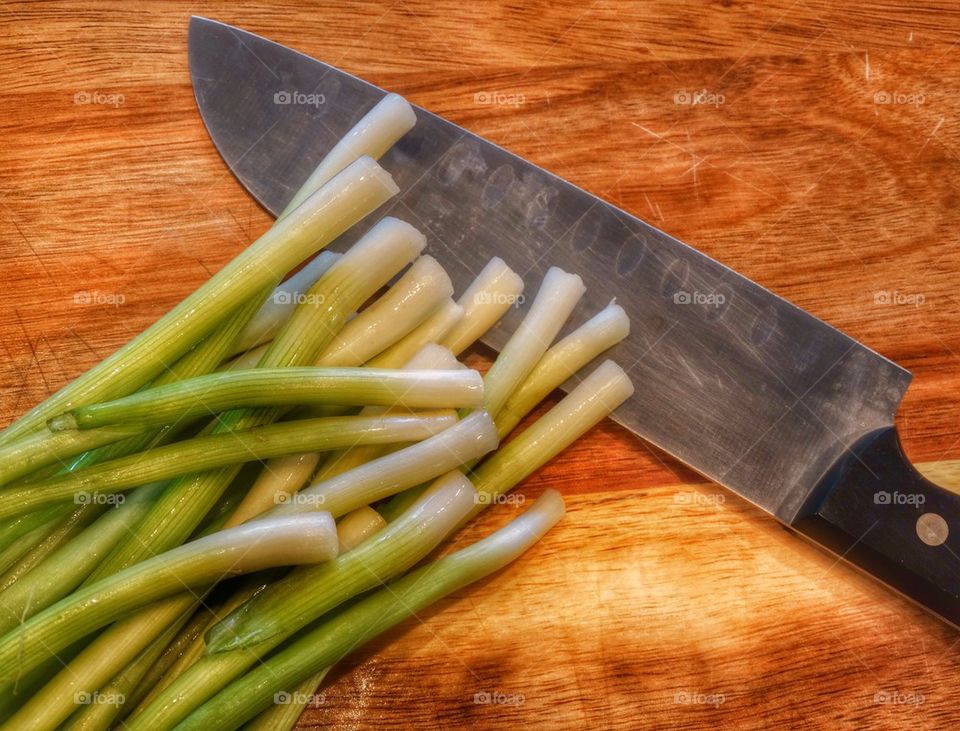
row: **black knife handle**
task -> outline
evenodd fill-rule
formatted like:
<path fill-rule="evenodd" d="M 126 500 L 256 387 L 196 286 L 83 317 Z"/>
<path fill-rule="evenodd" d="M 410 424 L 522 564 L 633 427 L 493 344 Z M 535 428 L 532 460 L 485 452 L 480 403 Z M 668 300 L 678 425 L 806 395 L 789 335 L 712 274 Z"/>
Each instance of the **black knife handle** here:
<path fill-rule="evenodd" d="M 895 426 L 872 432 L 856 443 L 826 474 L 792 527 L 796 530 L 955 625 L 960 626 L 960 496 L 944 489 L 925 479 L 911 464 L 904 453 Z"/>

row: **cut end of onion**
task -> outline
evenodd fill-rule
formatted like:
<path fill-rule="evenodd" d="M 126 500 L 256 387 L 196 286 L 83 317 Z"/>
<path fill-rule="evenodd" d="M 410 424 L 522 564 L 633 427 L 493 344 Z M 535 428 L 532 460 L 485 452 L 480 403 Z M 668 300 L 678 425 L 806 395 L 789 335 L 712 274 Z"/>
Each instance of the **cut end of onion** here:
<path fill-rule="evenodd" d="M 360 180 L 365 181 L 372 180 L 382 186 L 390 197 L 398 194 L 400 190 L 392 176 L 369 155 L 363 155 L 358 158 L 334 178 L 338 177 L 348 171 L 355 170 L 354 174 L 358 176 Z"/>

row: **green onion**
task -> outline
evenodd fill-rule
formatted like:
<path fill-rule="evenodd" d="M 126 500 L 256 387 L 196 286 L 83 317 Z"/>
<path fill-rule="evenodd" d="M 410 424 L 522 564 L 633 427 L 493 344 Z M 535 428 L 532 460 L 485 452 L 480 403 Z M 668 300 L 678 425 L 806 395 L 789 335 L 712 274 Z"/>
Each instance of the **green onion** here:
<path fill-rule="evenodd" d="M 259 594 L 208 632 L 208 647 L 216 654 L 207 654 L 187 670 L 154 699 L 152 703 L 126 722 L 129 729 L 169 728 L 230 681 L 258 662 L 262 653 L 278 644 L 288 635 L 287 626 L 321 615 L 348 599 L 404 572 L 435 548 L 439 541 L 474 506 L 476 495 L 470 482 L 458 471 L 446 476 L 403 517 L 352 550 L 321 566 L 297 568 L 266 592 Z M 274 606 L 273 597 L 286 595 L 285 589 L 292 586 L 297 588 L 280 617 L 280 624 L 261 627 L 263 643 L 254 650 L 242 649 L 232 652 L 221 652 L 232 638 L 231 626 L 235 617 L 244 615 L 264 597 Z"/>
<path fill-rule="evenodd" d="M 251 572 L 274 566 L 303 564 L 328 561 L 337 555 L 338 546 L 335 525 L 329 513 L 315 513 L 261 521 L 215 533 L 149 559 L 73 594 L 26 621 L 0 639 L 0 677 L 11 680 L 29 671 L 79 638 L 135 609 L 191 586 L 201 586 L 228 576 Z"/>
<path fill-rule="evenodd" d="M 376 489 L 401 490 L 483 454 L 496 446 L 495 427 L 485 412 L 477 412 L 437 435 L 406 449 L 383 458 L 379 463 L 366 465 L 352 475 L 343 475 L 327 483 L 328 489 L 341 495 L 349 494 L 348 486 L 353 485 L 358 493 L 352 502 L 357 507 L 375 499 Z M 107 682 L 149 644 L 159 630 L 177 619 L 192 606 L 193 596 L 187 595 L 173 598 L 110 628 L 78 656 L 41 691 L 51 714 L 68 713 L 75 692 L 91 692 Z M 298 510 L 305 507 L 324 508 L 319 498 L 313 498 L 312 506 L 307 498 L 297 503 Z"/>
<path fill-rule="evenodd" d="M 304 710 L 309 704 L 312 697 L 333 666 L 331 665 L 316 673 L 300 683 L 290 695 L 287 703 L 275 703 L 245 725 L 246 731 L 290 731 L 295 728 Z"/>
<path fill-rule="evenodd" d="M 633 387 L 623 370 L 611 361 L 606 361 L 546 414 L 484 462 L 472 476 L 477 489 L 477 504 L 471 512 L 471 518 L 488 506 L 497 502 L 499 497 L 541 467 L 618 406 L 632 394 Z M 208 637 L 208 644 L 212 652 L 253 646 L 275 632 L 297 629 L 292 626 L 301 620 L 305 623 L 314 617 L 297 594 L 299 588 L 289 581 L 283 591 L 272 590 L 262 595 L 213 629 Z M 322 505 L 336 515 L 328 498 Z M 310 590 L 300 587 L 306 596 Z"/>
<path fill-rule="evenodd" d="M 128 425 L 85 432 L 71 432 L 55 435 L 42 431 L 35 432 L 0 447 L 0 485 L 4 485 L 50 464 L 58 463 L 82 453 L 139 434 L 144 428 Z"/>
<path fill-rule="evenodd" d="M 202 651 L 204 634 L 211 624 L 225 614 L 223 606 L 219 604 L 213 605 L 206 599 L 190 617 L 173 623 L 171 627 L 180 627 L 179 632 L 174 640 L 169 643 L 155 665 L 150 668 L 132 696 L 128 696 L 123 712 L 124 716 L 128 715 L 141 705 L 147 706 L 152 699 L 157 694 L 183 671 L 178 666 L 185 661 L 187 667 L 202 653 L 199 652 L 191 658 L 194 645 L 198 644 Z M 258 574 L 248 575 L 248 580 L 259 579 L 257 585 L 262 585 L 263 581 Z"/>
<path fill-rule="evenodd" d="M 16 583 L 59 547 L 75 538 L 86 528 L 97 519 L 99 513 L 89 513 L 75 510 L 56 526 L 41 540 L 22 556 L 16 564 L 8 568 L 0 580 L 0 590 Z"/>
<path fill-rule="evenodd" d="M 97 465 L 35 484 L 0 491 L 0 517 L 11 517 L 44 505 L 72 499 L 104 502 L 106 495 L 182 474 L 309 450 L 334 449 L 358 443 L 407 442 L 425 438 L 451 426 L 457 418 L 451 414 L 440 413 L 431 416 L 329 417 L 288 422 L 234 432 L 205 435 Z"/>
<path fill-rule="evenodd" d="M 383 455 L 387 451 L 394 451 L 397 445 L 383 446 L 354 446 L 354 447 L 329 453 L 322 467 L 314 477 L 314 481 L 331 477 L 340 474 Z M 465 368 L 447 348 L 429 343 L 423 346 L 406 361 L 399 365 L 405 370 L 429 370 L 436 369 L 449 370 Z M 385 412 L 377 407 L 366 407 L 359 412 L 364 415 L 371 415 Z"/>
<path fill-rule="evenodd" d="M 518 328 L 513 333 L 484 377 L 484 407 L 495 419 L 505 403 L 538 363 L 584 292 L 582 279 L 554 267 L 547 272 L 535 299 Z M 389 521 L 401 513 L 426 489 L 426 485 L 420 485 L 395 496 L 377 509 Z M 496 260 L 486 267 L 508 282 L 512 281 L 511 272 L 503 266 L 496 265 Z M 486 302 L 490 299 L 489 290 L 481 289 L 474 297 L 477 301 Z M 476 281 L 470 289 L 478 286 Z M 473 468 L 472 463 L 464 466 Z"/>
<path fill-rule="evenodd" d="M 395 94 L 388 94 L 363 117 L 327 154 L 323 160 L 308 178 L 278 217 L 282 218 L 288 215 L 295 209 L 315 190 L 323 186 L 338 173 L 364 154 L 377 160 L 416 124 L 416 117 L 410 105 L 401 97 Z"/>
<path fill-rule="evenodd" d="M 115 719 L 126 712 L 140 694 L 139 690 L 153 669 L 163 662 L 167 647 L 176 637 L 188 618 L 184 617 L 181 621 L 171 625 L 158 636 L 143 653 L 127 666 L 105 686 L 97 690 L 97 699 L 105 702 L 90 703 L 72 715 L 64 727 L 64 731 L 107 731 L 114 726 Z M 108 702 L 115 699 L 116 703 Z"/>
<path fill-rule="evenodd" d="M 478 493 L 479 503 L 471 514 L 470 519 L 496 501 L 503 494 L 549 461 L 610 413 L 633 394 L 633 386 L 623 369 L 612 361 L 604 361 L 553 408 L 481 464 L 472 475 Z"/>
<path fill-rule="evenodd" d="M 59 522 L 55 521 L 52 525 L 44 524 L 39 525 L 23 535 L 21 539 L 9 546 L 0 553 L 0 572 L 6 572 L 11 570 L 35 547 L 40 544 L 57 529 Z"/>
<path fill-rule="evenodd" d="M 408 224 L 390 217 L 381 220 L 344 254 L 311 289 L 264 354 L 258 366 L 263 368 L 307 365 L 315 361 L 349 316 L 372 294 L 419 254 L 425 244 L 423 235 Z M 116 548 L 98 568 L 94 576 L 101 577 L 127 566 L 148 555 L 168 549 L 186 540 L 202 519 L 214 506 L 239 471 L 237 463 L 213 471 L 196 473 L 179 478 L 170 486 L 138 528 L 138 533 Z M 233 410 L 220 415 L 215 431 L 225 432 L 271 422 L 281 415 L 280 408 L 263 408 L 252 410 Z"/>
<path fill-rule="evenodd" d="M 357 160 L 314 194 L 285 219 L 277 223 L 209 280 L 139 336 L 36 407 L 0 433 L 0 446 L 41 427 L 51 417 L 81 405 L 129 394 L 154 377 L 215 328 L 230 312 L 263 288 L 273 285 L 279 277 L 325 245 L 399 191 L 391 177 L 371 159 L 365 157 Z"/>
<path fill-rule="evenodd" d="M 483 400 L 483 381 L 474 370 L 445 370 L 410 371 L 363 368 L 301 368 L 260 368 L 211 374 L 144 391 L 121 399 L 83 407 L 51 420 L 50 427 L 55 430 L 89 429 L 115 424 L 157 426 L 195 418 L 238 407 L 315 405 L 330 404 L 395 406 L 409 408 L 453 408 L 465 406 L 480 406 Z"/>
<path fill-rule="evenodd" d="M 450 298 L 439 305 L 431 315 L 412 331 L 375 357 L 366 362 L 367 367 L 392 368 L 401 367 L 406 363 L 425 345 L 436 343 L 448 334 L 464 318 L 464 308 Z"/>
<path fill-rule="evenodd" d="M 157 602 L 126 619 L 118 621 L 102 632 L 65 666 L 58 672 L 59 663 L 54 661 L 53 665 L 41 678 L 53 676 L 36 695 L 18 690 L 7 697 L 16 704 L 24 718 L 30 718 L 30 729 L 54 729 L 78 709 L 75 702 L 77 693 L 92 693 L 107 684 L 157 638 L 158 634 L 177 621 L 186 621 L 195 610 L 202 595 L 198 597 L 188 592 Z"/>
<path fill-rule="evenodd" d="M 564 515 L 563 501 L 558 492 L 549 489 L 526 511 L 503 528 L 464 549 L 443 557 L 395 581 L 359 602 L 348 606 L 271 657 L 231 684 L 190 715 L 177 728 L 186 731 L 193 729 L 235 729 L 269 706 L 275 696 L 307 677 L 333 665 L 350 652 L 449 594 L 498 570 L 517 558 L 542 538 Z"/>
<path fill-rule="evenodd" d="M 275 288 L 236 339 L 230 350 L 230 355 L 244 353 L 257 346 L 268 342 L 274 338 L 300 302 L 304 299 L 307 292 L 316 282 L 339 259 L 339 254 L 323 250 L 300 270 Z"/>
<path fill-rule="evenodd" d="M 496 503 L 502 495 L 552 459 L 611 412 L 632 394 L 633 387 L 623 370 L 611 361 L 605 361 L 565 397 L 545 414 L 483 462 L 471 475 L 478 491 L 478 505 L 471 515 L 471 519 L 486 507 Z M 389 523 L 396 519 L 419 495 L 424 488 L 420 486 L 402 492 L 377 510 Z"/>
<path fill-rule="evenodd" d="M 453 289 L 448 275 L 436 260 L 429 256 L 420 256 L 405 274 L 382 296 L 352 319 L 332 341 L 318 359 L 316 364 L 326 366 L 348 366 L 362 364 L 416 328 L 446 299 L 452 294 Z"/>
<path fill-rule="evenodd" d="M 379 458 L 302 490 L 288 498 L 279 495 L 281 504 L 263 515 L 264 517 L 308 511 L 319 508 L 339 517 L 358 508 L 457 468 L 467 462 L 496 448 L 497 444 L 494 425 L 485 411 L 477 411 L 464 418 L 454 426 L 418 443 Z"/>
<path fill-rule="evenodd" d="M 313 452 L 306 452 L 270 459 L 265 465 L 235 511 L 228 520 L 229 525 L 239 524 L 275 506 L 279 500 L 283 500 L 303 487 L 314 472 L 323 453 Z"/>
<path fill-rule="evenodd" d="M 278 500 L 298 491 L 310 478 L 321 458 L 321 454 L 313 452 L 278 458 L 268 462 L 230 520 L 230 524 L 236 524 L 263 512 L 277 504 Z M 382 455 L 382 446 L 352 446 L 348 449 L 331 452 L 324 468 L 316 473 L 315 482 L 340 474 Z M 448 350 L 436 346 L 426 346 L 404 366 L 404 370 L 433 369 L 450 369 L 460 365 Z M 361 415 L 371 416 L 386 412 L 375 407 L 369 407 L 361 411 Z M 454 468 L 455 464 L 432 474 L 435 476 Z M 337 469 L 325 467 L 337 463 Z M 459 429 L 448 437 L 454 438 Z M 489 449 L 495 448 L 496 444 L 490 444 Z"/>
<path fill-rule="evenodd" d="M 552 391 L 558 387 L 601 353 L 622 340 L 629 334 L 629 320 L 621 307 L 612 302 L 596 315 L 553 346 L 546 352 L 519 387 L 512 393 L 496 418 L 498 433 L 501 439 L 511 432 L 523 418 Z"/>
<path fill-rule="evenodd" d="M 160 386 L 209 372 L 220 362 L 259 304 L 262 296 L 258 295 L 237 309 L 226 323 L 154 380 L 153 386 Z M 75 471 L 83 467 L 115 457 L 119 457 L 172 441 L 179 431 L 179 426 L 153 431 L 85 453 L 68 465 L 68 471 Z M 56 582 L 66 588 L 64 593 L 76 587 L 94 567 L 97 559 L 127 535 L 127 531 L 118 532 L 106 525 L 103 534 L 111 536 L 112 544 L 101 544 L 99 555 L 92 561 L 78 563 L 61 558 Z M 88 501 L 71 511 L 63 523 L 91 520 L 106 510 L 108 505 Z M 47 539 L 23 560 L 42 558 L 43 551 L 55 552 L 59 548 Z M 63 511 L 63 506 L 53 505 L 30 514 L 36 515 L 53 510 Z M 30 606 L 36 611 L 46 606 L 35 601 Z M 95 534 L 101 532 L 96 522 L 89 530 Z M 79 546 L 74 553 L 86 554 L 86 547 Z M 73 543 L 66 544 L 69 552 Z"/>
<path fill-rule="evenodd" d="M 386 526 L 386 521 L 374 510 L 368 506 L 363 506 L 347 514 L 337 522 L 337 531 L 340 553 L 344 553 L 354 548 L 375 533 Z"/>
<path fill-rule="evenodd" d="M 552 266 L 545 275 L 539 291 L 524 318 L 484 377 L 485 391 L 484 408 L 495 418 L 513 391 L 528 374 L 550 345 L 585 291 L 581 278 Z"/>
<path fill-rule="evenodd" d="M 100 520 L 85 529 L 79 537 L 61 547 L 18 581 L 0 591 L 0 635 L 74 590 L 90 572 L 106 551 L 110 550 L 118 539 L 132 531 L 162 490 L 162 482 L 136 489 L 116 508 L 108 511 Z"/>
<path fill-rule="evenodd" d="M 510 307 L 522 303 L 523 281 L 500 257 L 493 257 L 458 300 L 464 311 L 464 317 L 439 343 L 458 355 L 475 342 L 499 321 Z"/>

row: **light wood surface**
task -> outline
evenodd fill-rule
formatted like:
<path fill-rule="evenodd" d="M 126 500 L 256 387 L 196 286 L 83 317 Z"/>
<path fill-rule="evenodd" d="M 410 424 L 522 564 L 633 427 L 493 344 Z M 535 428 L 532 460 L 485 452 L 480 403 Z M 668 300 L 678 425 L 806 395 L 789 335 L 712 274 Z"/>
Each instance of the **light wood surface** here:
<path fill-rule="evenodd" d="M 815 0 L 692 2 L 352 2 L 308 4 L 269 2 L 1 2 L 0 6 L 0 420 L 4 423 L 118 347 L 188 293 L 266 228 L 270 220 L 225 170 L 196 112 L 187 70 L 186 27 L 191 12 L 233 23 L 340 66 L 472 129 L 677 235 L 901 363 L 916 375 L 898 419 L 911 458 L 936 463 L 960 457 L 960 322 L 957 171 L 960 167 L 960 8 L 949 2 L 832 3 Z M 516 566 L 449 600 L 353 657 L 336 671 L 302 721 L 304 728 L 718 728 L 933 729 L 957 726 L 960 635 L 783 530 L 762 514 L 607 422 L 529 481 L 520 492 L 531 498 L 550 485 L 567 495 L 570 516 Z M 464 539 L 508 520 L 513 507 L 491 511 Z M 484 692 L 506 694 L 513 704 L 474 702 Z M 512 103 L 477 103 L 484 92 Z M 681 103 L 700 90 L 706 103 Z"/>

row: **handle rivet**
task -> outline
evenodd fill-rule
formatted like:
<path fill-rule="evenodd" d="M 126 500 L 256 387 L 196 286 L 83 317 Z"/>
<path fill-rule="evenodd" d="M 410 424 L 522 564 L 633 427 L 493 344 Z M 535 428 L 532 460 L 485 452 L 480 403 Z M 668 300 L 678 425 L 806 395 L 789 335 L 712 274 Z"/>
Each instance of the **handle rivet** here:
<path fill-rule="evenodd" d="M 925 513 L 918 518 L 916 524 L 916 532 L 921 541 L 927 545 L 932 546 L 938 546 L 944 543 L 947 539 L 949 533 L 949 529 L 947 524 L 943 517 L 935 513 Z"/>

